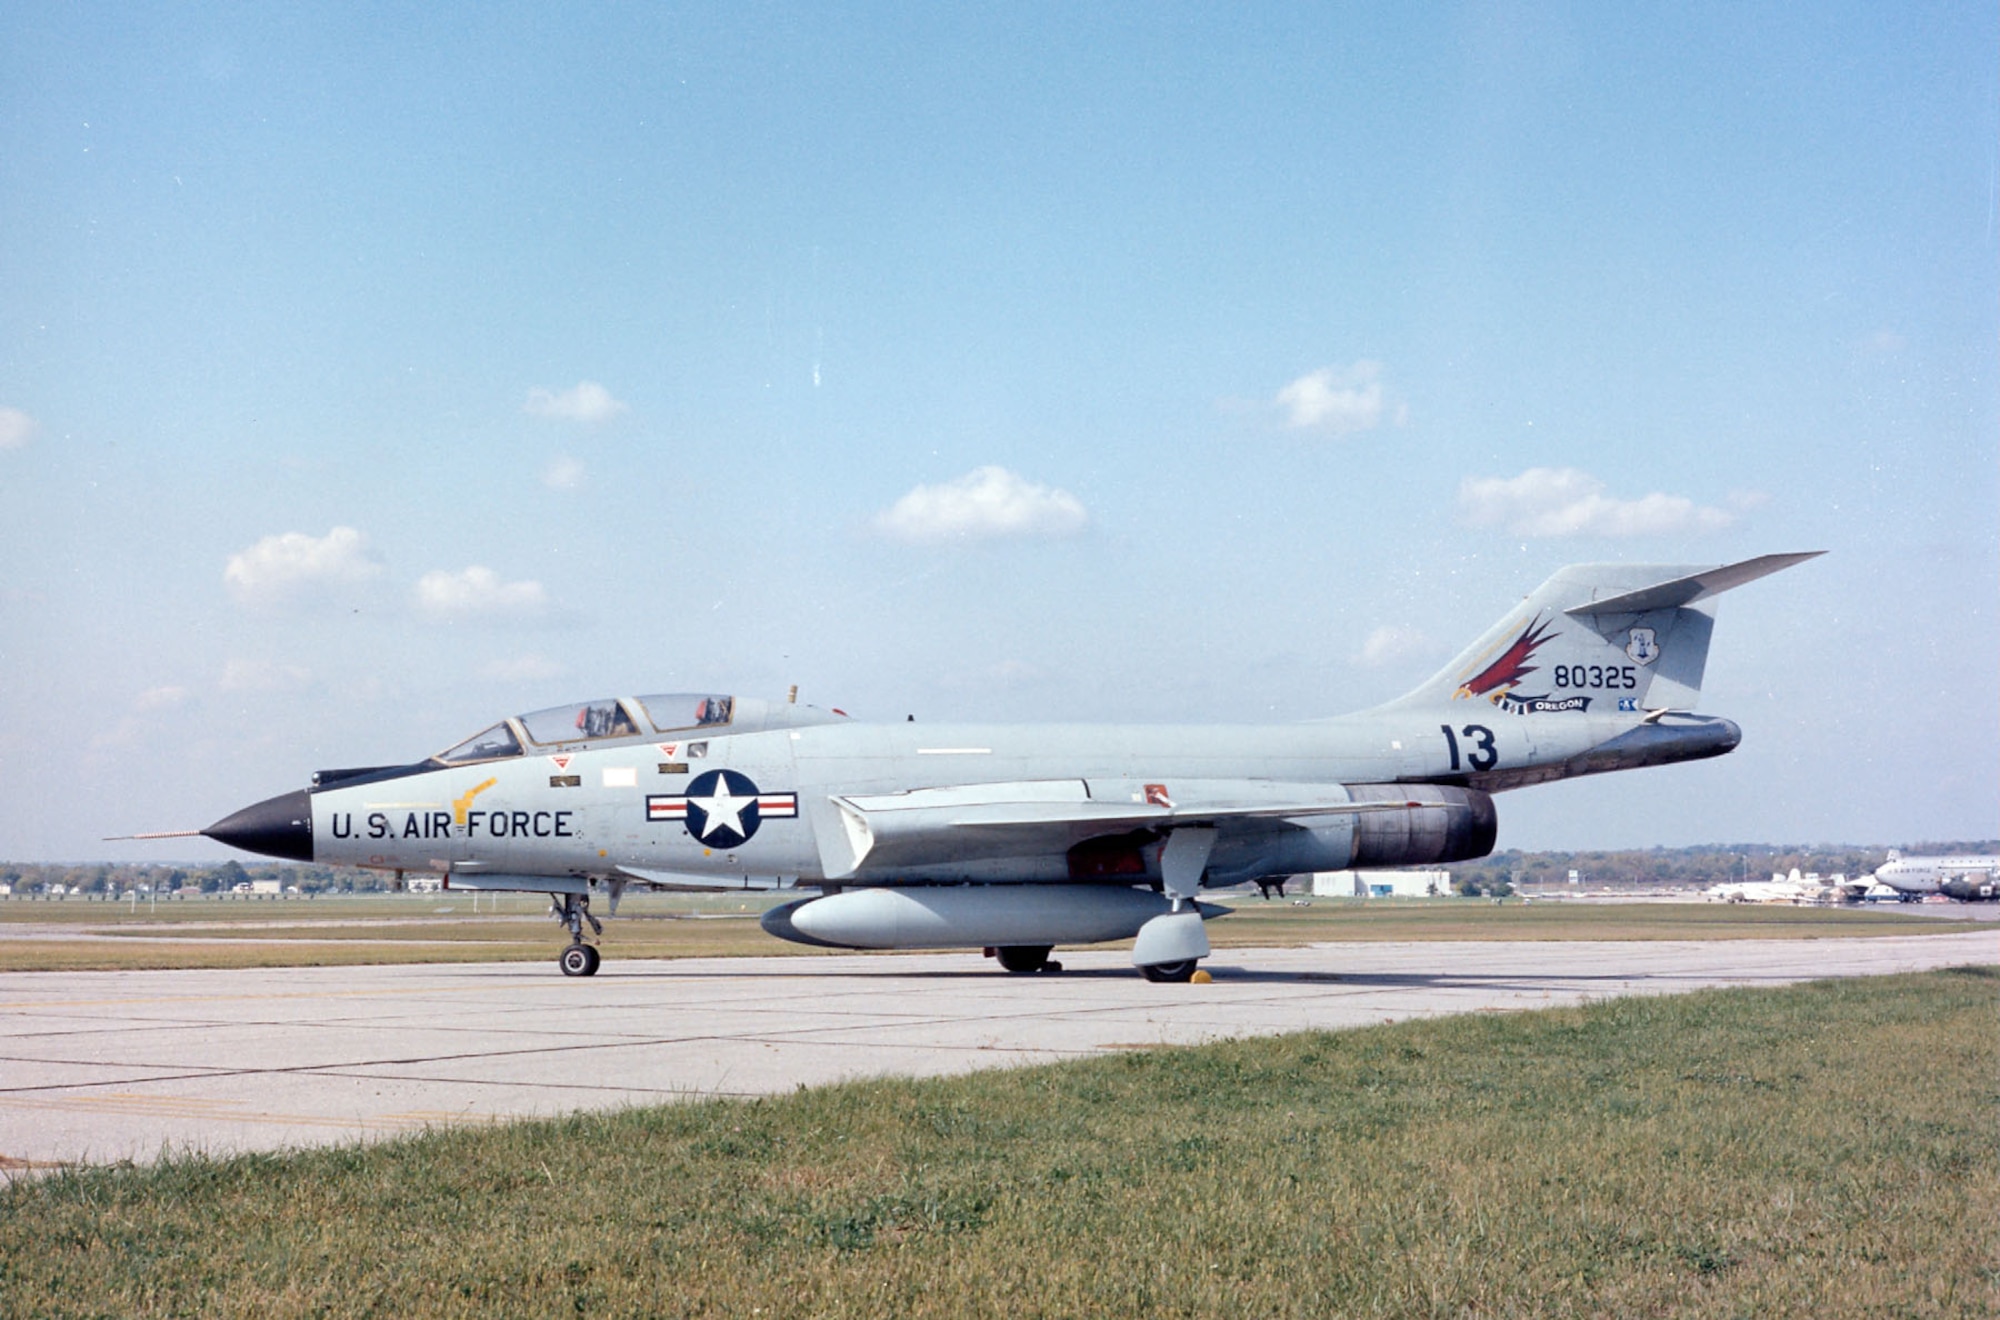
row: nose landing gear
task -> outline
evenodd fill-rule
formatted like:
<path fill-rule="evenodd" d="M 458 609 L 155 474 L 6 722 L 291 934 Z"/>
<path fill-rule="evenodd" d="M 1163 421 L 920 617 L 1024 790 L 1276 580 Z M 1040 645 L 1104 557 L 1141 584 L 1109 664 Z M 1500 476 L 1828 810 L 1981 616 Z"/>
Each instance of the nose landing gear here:
<path fill-rule="evenodd" d="M 571 944 L 559 955 L 558 964 L 564 975 L 586 977 L 594 975 L 599 969 L 601 957 L 596 947 L 583 942 L 582 927 L 587 921 L 594 935 L 602 936 L 602 924 L 590 914 L 588 895 L 566 894 L 552 898 L 553 916 L 570 932 Z"/>

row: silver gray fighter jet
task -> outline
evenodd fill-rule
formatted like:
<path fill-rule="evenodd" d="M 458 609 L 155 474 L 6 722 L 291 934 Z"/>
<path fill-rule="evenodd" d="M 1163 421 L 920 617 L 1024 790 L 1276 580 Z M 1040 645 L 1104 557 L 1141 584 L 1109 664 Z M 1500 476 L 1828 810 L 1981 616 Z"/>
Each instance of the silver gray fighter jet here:
<path fill-rule="evenodd" d="M 1495 793 L 1552 780 L 1724 755 L 1741 740 L 1735 722 L 1695 712 L 1719 594 L 1814 556 L 1786 553 L 1718 567 L 1579 565 L 1560 570 L 1429 681 L 1385 706 L 1337 718 L 1281 725 L 879 725 L 788 702 L 688 692 L 601 699 L 508 718 L 414 764 L 319 771 L 309 787 L 253 804 L 200 832 L 226 844 L 275 857 L 442 876 L 449 889 L 547 892 L 571 940 L 558 959 L 565 974 L 588 977 L 599 968 L 593 898 L 614 911 L 626 887 L 809 891 L 763 916 L 764 930 L 793 942 L 857 949 L 990 948 L 1009 972 L 1044 970 L 1054 946 L 1135 938 L 1132 961 L 1152 981 L 1186 981 L 1211 949 L 1202 922 L 1223 912 L 1200 893 L 1317 870 L 1432 865 L 1484 856 L 1496 840 Z"/>

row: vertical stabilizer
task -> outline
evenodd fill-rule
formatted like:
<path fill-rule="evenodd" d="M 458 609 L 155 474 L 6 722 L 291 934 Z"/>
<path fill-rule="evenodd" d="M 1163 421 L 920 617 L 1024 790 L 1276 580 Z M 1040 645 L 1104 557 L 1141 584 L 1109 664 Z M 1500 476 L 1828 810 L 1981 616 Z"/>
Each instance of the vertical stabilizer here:
<path fill-rule="evenodd" d="M 1586 564 L 1562 568 L 1431 679 L 1391 705 L 1400 707 L 1481 700 L 1517 714 L 1563 711 L 1610 713 L 1692 709 L 1698 700 L 1714 618 L 1713 598 L 1722 592 L 1815 556 L 1811 553 L 1766 556 L 1716 567 L 1652 565 Z"/>

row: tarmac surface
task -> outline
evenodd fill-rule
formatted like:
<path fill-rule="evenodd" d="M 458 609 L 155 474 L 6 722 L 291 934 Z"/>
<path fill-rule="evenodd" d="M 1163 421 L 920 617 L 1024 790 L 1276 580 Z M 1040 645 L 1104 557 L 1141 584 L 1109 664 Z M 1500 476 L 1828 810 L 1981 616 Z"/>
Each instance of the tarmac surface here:
<path fill-rule="evenodd" d="M 549 962 L 286 969 L 0 974 L 0 1177 L 81 1162 L 153 1159 L 166 1150 L 220 1153 L 355 1141 L 440 1126 L 713 1096 L 746 1096 L 878 1075 L 933 1075 L 1069 1059 L 1110 1051 L 1470 1012 L 1532 1009 L 1613 997 L 2000 963 L 2000 932 L 1986 925 L 1968 934 L 1706 942 L 1338 943 L 1295 949 L 1223 949 L 1205 963 L 1212 985 L 1153 985 L 1138 977 L 1123 951 L 1062 951 L 1062 975 L 1008 976 L 974 953 L 608 961 L 595 979 L 565 979 Z"/>

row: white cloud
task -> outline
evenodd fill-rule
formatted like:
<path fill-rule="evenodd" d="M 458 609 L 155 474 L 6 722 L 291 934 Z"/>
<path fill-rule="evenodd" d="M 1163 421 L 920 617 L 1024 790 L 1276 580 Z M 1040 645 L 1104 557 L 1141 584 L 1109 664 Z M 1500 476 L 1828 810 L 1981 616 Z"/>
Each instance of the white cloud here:
<path fill-rule="evenodd" d="M 189 699 L 191 693 L 186 687 L 177 685 L 164 685 L 142 691 L 134 700 L 134 708 L 142 712 L 169 708 L 183 704 Z"/>
<path fill-rule="evenodd" d="M 311 672 L 303 667 L 261 660 L 231 659 L 226 662 L 219 686 L 224 692 L 272 692 L 295 691 L 306 687 L 312 680 Z"/>
<path fill-rule="evenodd" d="M 11 407 L 0 407 L 0 450 L 18 449 L 25 447 L 40 429 L 37 420 L 24 411 Z"/>
<path fill-rule="evenodd" d="M 534 415 L 592 424 L 602 423 L 627 411 L 629 406 L 615 398 L 601 384 L 586 380 L 567 390 L 555 392 L 540 388 L 530 389 L 525 410 Z"/>
<path fill-rule="evenodd" d="M 1737 516 L 1721 509 L 1698 505 L 1689 498 L 1656 492 L 1629 500 L 1606 495 L 1606 483 L 1578 469 L 1537 467 L 1512 478 L 1470 477 L 1461 482 L 1458 501 L 1464 522 L 1475 527 L 1502 526 L 1517 536 L 1544 538 L 1579 536 L 1624 537 L 1716 530 L 1734 524 Z"/>
<path fill-rule="evenodd" d="M 1286 427 L 1293 429 L 1307 429 L 1339 434 L 1375 429 L 1382 421 L 1386 397 L 1381 380 L 1381 362 L 1363 359 L 1347 367 L 1328 366 L 1301 376 L 1278 391 L 1273 403 L 1283 414 Z"/>
<path fill-rule="evenodd" d="M 1356 662 L 1364 667 L 1375 668 L 1390 667 L 1423 657 L 1434 649 L 1431 639 L 1419 630 L 1400 625 L 1385 625 L 1376 628 L 1368 635 L 1356 657 Z"/>
<path fill-rule="evenodd" d="M 877 532 L 890 538 L 912 542 L 1029 537 L 1057 538 L 1077 534 L 1089 520 L 1082 503 L 1065 491 L 1036 484 L 1004 468 L 988 464 L 948 483 L 917 486 L 872 521 Z"/>
<path fill-rule="evenodd" d="M 481 667 L 480 674 L 486 679 L 503 682 L 525 682 L 546 681 L 561 677 L 567 673 L 567 667 L 540 654 L 529 654 L 520 656 L 490 661 Z"/>
<path fill-rule="evenodd" d="M 314 588 L 360 584 L 380 574 L 382 566 L 367 555 L 364 536 L 352 527 L 337 526 L 321 539 L 297 531 L 267 537 L 228 559 L 224 575 L 226 586 L 239 602 L 248 605 L 270 605 L 292 601 Z"/>
<path fill-rule="evenodd" d="M 455 573 L 443 570 L 426 573 L 415 586 L 417 608 L 433 618 L 448 619 L 479 617 L 523 617 L 541 614 L 547 606 L 547 594 L 540 583 L 532 580 L 504 583 L 491 569 L 475 565 Z"/>
<path fill-rule="evenodd" d="M 586 473 L 584 465 L 572 456 L 561 454 L 552 459 L 543 471 L 541 480 L 546 487 L 557 490 L 574 490 L 580 488 L 584 482 Z"/>

